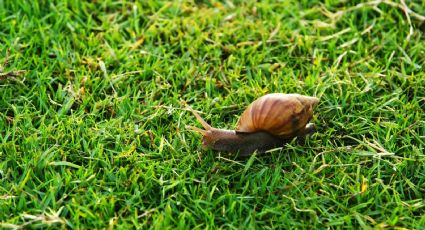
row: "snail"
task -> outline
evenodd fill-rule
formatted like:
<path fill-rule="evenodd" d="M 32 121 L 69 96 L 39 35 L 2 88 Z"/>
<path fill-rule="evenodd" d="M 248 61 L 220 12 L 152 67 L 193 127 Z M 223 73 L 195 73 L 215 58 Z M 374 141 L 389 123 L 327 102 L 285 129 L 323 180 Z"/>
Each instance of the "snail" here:
<path fill-rule="evenodd" d="M 319 98 L 295 94 L 271 93 L 263 96 L 252 102 L 242 114 L 236 126 L 235 130 L 218 129 L 211 126 L 194 110 L 187 105 L 187 109 L 192 112 L 198 121 L 200 122 L 204 129 L 202 129 L 192 126 L 185 126 L 189 130 L 201 133 L 203 137 L 202 143 L 204 147 L 219 151 L 236 153 L 240 156 L 248 156 L 257 151 L 257 153 L 263 153 L 274 148 L 281 147 L 296 137 L 302 138 L 306 135 L 314 132 L 314 123 L 309 123 L 313 114 L 313 109 L 319 102 Z"/>

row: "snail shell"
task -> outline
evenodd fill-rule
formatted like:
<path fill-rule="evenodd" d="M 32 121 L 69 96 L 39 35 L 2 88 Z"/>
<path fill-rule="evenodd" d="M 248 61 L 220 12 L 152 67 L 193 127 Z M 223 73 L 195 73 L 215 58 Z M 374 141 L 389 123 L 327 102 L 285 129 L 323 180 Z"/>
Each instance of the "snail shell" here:
<path fill-rule="evenodd" d="M 274 93 L 272 94 L 268 94 L 257 99 L 243 112 L 238 122 L 235 131 L 241 133 L 252 133 L 260 131 L 265 131 L 277 136 L 292 137 L 296 135 L 300 131 L 304 129 L 312 117 L 313 111 L 313 107 L 317 105 L 319 101 L 319 99 L 315 97 L 305 96 L 297 94 L 292 94 Z"/>

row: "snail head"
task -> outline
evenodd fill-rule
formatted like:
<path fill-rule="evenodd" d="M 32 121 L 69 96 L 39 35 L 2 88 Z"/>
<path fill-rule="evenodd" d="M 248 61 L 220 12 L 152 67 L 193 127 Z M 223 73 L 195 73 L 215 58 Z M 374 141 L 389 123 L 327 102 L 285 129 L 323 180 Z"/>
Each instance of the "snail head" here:
<path fill-rule="evenodd" d="M 186 105 L 186 109 L 192 113 L 201 124 L 202 125 L 204 129 L 189 125 L 186 125 L 185 128 L 195 132 L 201 133 L 203 137 L 202 139 L 202 143 L 203 147 L 209 147 L 213 146 L 216 141 L 220 138 L 221 134 L 221 130 L 214 128 L 207 123 L 197 112 L 190 107 L 190 106 Z"/>

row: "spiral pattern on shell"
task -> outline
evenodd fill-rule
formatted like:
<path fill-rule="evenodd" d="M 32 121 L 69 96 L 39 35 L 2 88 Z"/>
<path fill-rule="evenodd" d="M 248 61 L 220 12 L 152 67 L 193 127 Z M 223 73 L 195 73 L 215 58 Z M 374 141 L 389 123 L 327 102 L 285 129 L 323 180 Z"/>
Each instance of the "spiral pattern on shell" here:
<path fill-rule="evenodd" d="M 261 131 L 265 131 L 278 136 L 292 137 L 296 135 L 299 130 L 304 129 L 306 125 L 312 117 L 313 109 L 318 103 L 319 99 L 315 97 L 305 96 L 297 94 L 292 94 L 274 93 L 272 94 L 268 94 L 259 98 L 249 105 L 249 107 L 244 111 L 239 120 L 236 127 L 236 132 L 247 133 L 251 133 Z"/>

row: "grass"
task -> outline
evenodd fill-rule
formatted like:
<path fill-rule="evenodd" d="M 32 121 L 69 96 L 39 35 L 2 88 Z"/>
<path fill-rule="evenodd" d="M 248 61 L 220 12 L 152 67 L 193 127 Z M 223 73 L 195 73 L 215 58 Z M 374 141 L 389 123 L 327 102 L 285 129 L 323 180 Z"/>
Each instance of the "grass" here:
<path fill-rule="evenodd" d="M 0 67 L 0 228 L 117 228 L 140 227 L 193 229 L 198 228 L 328 228 L 425 229 L 425 102 L 425 48 L 424 27 L 425 3 L 420 1 L 302 1 L 177 1 L 173 2 L 161 1 L 48 1 L 0 0 L 0 63 L 4 63 L 9 52 L 8 63 Z M 255 156 L 242 160 L 230 155 L 201 149 L 200 135 L 185 130 L 184 125 L 199 125 L 191 114 L 183 109 L 182 100 L 202 112 L 202 116 L 215 127 L 232 129 L 244 108 L 256 98 L 270 92 L 298 93 L 320 97 L 321 101 L 313 119 L 320 131 L 309 138 L 303 146 L 292 141 L 286 148 L 264 156 Z"/>

